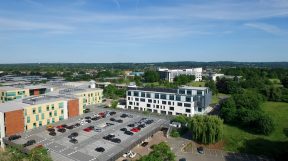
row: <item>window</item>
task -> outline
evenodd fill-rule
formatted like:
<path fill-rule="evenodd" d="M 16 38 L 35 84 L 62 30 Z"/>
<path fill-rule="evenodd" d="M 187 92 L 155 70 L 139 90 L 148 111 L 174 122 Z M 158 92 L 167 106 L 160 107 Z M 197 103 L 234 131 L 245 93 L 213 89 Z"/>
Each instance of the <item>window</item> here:
<path fill-rule="evenodd" d="M 141 92 L 141 97 L 145 97 L 145 93 L 143 92 Z"/>
<path fill-rule="evenodd" d="M 30 123 L 30 117 L 28 115 L 27 119 L 27 123 Z"/>
<path fill-rule="evenodd" d="M 174 107 L 169 107 L 170 112 L 171 111 L 174 111 Z"/>
<path fill-rule="evenodd" d="M 145 99 L 143 98 L 140 99 L 141 102 L 145 102 Z"/>
<path fill-rule="evenodd" d="M 166 101 L 162 101 L 162 104 L 166 105 L 167 102 Z"/>
<path fill-rule="evenodd" d="M 54 104 L 51 105 L 52 110 L 54 110 Z"/>
<path fill-rule="evenodd" d="M 159 109 L 159 105 L 156 105 L 156 108 Z"/>
<path fill-rule="evenodd" d="M 64 114 L 64 110 L 62 108 L 61 112 L 62 116 Z"/>
<path fill-rule="evenodd" d="M 191 107 L 191 104 L 185 103 L 184 102 L 184 107 Z"/>
<path fill-rule="evenodd" d="M 147 104 L 147 107 L 151 107 L 151 104 Z"/>
<path fill-rule="evenodd" d="M 157 92 L 155 95 L 156 100 L 157 99 L 159 99 L 159 94 Z"/>
<path fill-rule="evenodd" d="M 174 95 L 169 95 L 169 100 L 174 100 L 174 98 L 175 100 Z"/>
<path fill-rule="evenodd" d="M 129 105 L 133 105 L 133 103 L 131 102 L 129 102 Z"/>
<path fill-rule="evenodd" d="M 135 98 L 135 101 L 139 101 L 139 98 Z"/>
<path fill-rule="evenodd" d="M 146 96 L 147 98 L 151 98 L 151 94 L 150 93 L 146 93 Z"/>
<path fill-rule="evenodd" d="M 37 126 L 37 124 L 35 123 L 33 123 L 33 128 L 36 128 Z"/>
<path fill-rule="evenodd" d="M 42 121 L 39 121 L 39 126 L 42 126 Z"/>
<path fill-rule="evenodd" d="M 161 94 L 161 99 L 166 99 L 166 94 Z"/>
<path fill-rule="evenodd" d="M 45 119 L 45 114 L 43 112 L 41 115 L 41 119 Z"/>
<path fill-rule="evenodd" d="M 178 96 L 177 94 L 176 99 L 177 101 L 181 101 L 181 96 Z"/>
<path fill-rule="evenodd" d="M 64 118 L 65 117 L 61 116 L 60 115 L 59 120 L 64 120 Z"/>
<path fill-rule="evenodd" d="M 191 102 L 191 97 L 186 96 L 188 97 L 186 97 L 186 102 Z"/>
<path fill-rule="evenodd" d="M 46 106 L 46 111 L 49 111 L 49 105 Z"/>
<path fill-rule="evenodd" d="M 25 117 L 27 114 L 27 110 L 25 108 L 24 113 Z"/>
<path fill-rule="evenodd" d="M 148 99 L 148 102 L 151 103 L 152 103 L 152 99 Z"/>
<path fill-rule="evenodd" d="M 187 95 L 192 95 L 192 91 L 191 90 L 187 90 Z"/>
<path fill-rule="evenodd" d="M 36 114 L 36 109 L 34 107 L 32 110 L 33 114 Z"/>
<path fill-rule="evenodd" d="M 180 89 L 179 92 L 179 94 L 185 94 L 185 90 L 184 89 Z"/>
<path fill-rule="evenodd" d="M 38 107 L 38 113 L 42 113 L 42 107 L 40 107 L 42 106 Z"/>
<path fill-rule="evenodd" d="M 52 119 L 52 123 L 55 123 L 55 119 L 53 117 Z"/>
<path fill-rule="evenodd" d="M 128 91 L 128 96 L 131 96 L 131 91 Z"/>
<path fill-rule="evenodd" d="M 50 124 L 50 119 L 47 119 L 47 124 Z"/>
<path fill-rule="evenodd" d="M 57 116 L 57 111 L 54 111 L 54 116 Z"/>
<path fill-rule="evenodd" d="M 191 109 L 186 109 L 185 112 L 187 113 L 191 113 Z"/>
<path fill-rule="evenodd" d="M 36 115 L 36 121 L 39 121 L 39 115 Z"/>
<path fill-rule="evenodd" d="M 156 103 L 156 100 L 155 100 L 152 102 Z"/>
<path fill-rule="evenodd" d="M 135 92 L 134 90 L 134 96 L 140 97 L 139 96 L 139 92 Z"/>
<path fill-rule="evenodd" d="M 168 101 L 168 105 L 171 105 L 171 103 L 172 102 Z"/>
<path fill-rule="evenodd" d="M 52 112 L 49 112 L 49 116 L 52 117 Z"/>
<path fill-rule="evenodd" d="M 64 108 L 64 103 L 62 102 L 58 104 L 59 108 Z"/>
<path fill-rule="evenodd" d="M 181 104 L 180 102 L 176 105 L 181 106 L 182 106 L 182 102 Z"/>
<path fill-rule="evenodd" d="M 198 90 L 197 91 L 197 95 L 202 95 L 202 91 Z"/>

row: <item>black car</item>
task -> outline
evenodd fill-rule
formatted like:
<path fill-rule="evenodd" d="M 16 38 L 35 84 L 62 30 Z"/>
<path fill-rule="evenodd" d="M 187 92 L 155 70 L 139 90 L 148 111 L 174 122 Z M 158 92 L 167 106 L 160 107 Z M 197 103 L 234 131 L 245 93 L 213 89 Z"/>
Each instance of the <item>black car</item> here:
<path fill-rule="evenodd" d="M 143 147 L 146 147 L 148 144 L 148 142 L 144 142 L 140 145 Z"/>
<path fill-rule="evenodd" d="M 120 131 L 124 131 L 124 132 L 129 130 L 126 129 L 128 128 L 121 128 Z"/>
<path fill-rule="evenodd" d="M 68 126 L 65 128 L 70 130 L 74 128 L 74 126 L 72 124 L 71 126 Z"/>
<path fill-rule="evenodd" d="M 121 140 L 118 138 L 113 138 L 109 141 L 116 143 L 121 143 Z"/>
<path fill-rule="evenodd" d="M 50 132 L 49 135 L 52 136 L 56 136 L 56 132 Z"/>
<path fill-rule="evenodd" d="M 95 117 L 91 118 L 91 120 L 95 121 L 101 119 L 98 117 Z"/>
<path fill-rule="evenodd" d="M 130 131 L 125 131 L 124 134 L 129 135 L 133 135 L 134 133 Z"/>
<path fill-rule="evenodd" d="M 110 121 L 116 121 L 116 119 L 114 118 L 110 118 Z"/>
<path fill-rule="evenodd" d="M 85 119 L 90 120 L 91 118 L 92 117 L 89 116 L 85 117 Z"/>
<path fill-rule="evenodd" d="M 113 111 L 109 113 L 111 116 L 117 114 L 115 113 L 117 112 Z"/>
<path fill-rule="evenodd" d="M 74 138 L 78 136 L 79 134 L 76 132 L 72 133 L 67 137 L 70 138 Z"/>
<path fill-rule="evenodd" d="M 102 147 L 97 147 L 95 150 L 95 151 L 100 152 L 104 152 L 106 150 Z"/>
<path fill-rule="evenodd" d="M 110 140 L 114 138 L 116 136 L 114 134 L 110 134 L 108 135 L 103 137 L 103 139 L 108 140 Z"/>
<path fill-rule="evenodd" d="M 130 127 L 134 127 L 136 125 L 134 124 L 130 124 L 126 126 Z"/>
<path fill-rule="evenodd" d="M 146 127 L 145 124 L 141 124 L 136 127 L 140 128 L 145 128 Z"/>
<path fill-rule="evenodd" d="M 54 128 L 50 128 L 46 130 L 50 132 L 55 132 L 55 129 Z"/>
<path fill-rule="evenodd" d="M 186 158 L 182 158 L 180 159 L 178 160 L 180 161 L 186 161 Z"/>
<path fill-rule="evenodd" d="M 121 123 L 123 123 L 123 120 L 119 119 L 120 120 L 116 120 L 116 122 Z"/>
<path fill-rule="evenodd" d="M 36 141 L 34 140 L 31 140 L 27 141 L 24 145 L 23 143 L 23 147 L 31 146 L 32 145 L 36 143 Z"/>
<path fill-rule="evenodd" d="M 128 115 L 127 114 L 123 114 L 119 117 L 124 118 L 128 117 Z"/>
<path fill-rule="evenodd" d="M 154 120 L 150 120 L 146 121 L 146 124 L 150 124 L 154 122 Z"/>
<path fill-rule="evenodd" d="M 76 139 L 72 139 L 68 141 L 72 143 L 74 144 L 77 144 L 78 142 L 78 140 Z"/>
<path fill-rule="evenodd" d="M 204 149 L 201 145 L 201 147 L 197 147 L 197 152 L 201 154 L 204 154 Z"/>
<path fill-rule="evenodd" d="M 92 126 L 87 127 L 92 130 L 94 130 L 94 128 L 96 127 Z"/>
<path fill-rule="evenodd" d="M 20 138 L 22 137 L 19 135 L 13 135 L 8 138 L 10 141 L 19 139 Z"/>
<path fill-rule="evenodd" d="M 85 120 L 85 122 L 89 123 L 93 122 L 90 120 Z"/>
<path fill-rule="evenodd" d="M 63 124 L 59 126 L 63 126 L 61 127 L 65 128 L 69 125 Z"/>
<path fill-rule="evenodd" d="M 89 113 L 90 111 L 90 109 L 86 109 L 85 108 L 84 113 Z"/>
<path fill-rule="evenodd" d="M 106 123 L 107 126 L 111 126 L 115 124 L 112 123 Z"/>
<path fill-rule="evenodd" d="M 80 123 L 76 123 L 75 125 L 74 123 L 74 129 L 76 127 L 80 127 L 81 126 Z"/>
<path fill-rule="evenodd" d="M 65 131 L 66 133 L 66 129 L 62 128 L 57 130 L 59 131 L 58 132 L 64 133 Z"/>

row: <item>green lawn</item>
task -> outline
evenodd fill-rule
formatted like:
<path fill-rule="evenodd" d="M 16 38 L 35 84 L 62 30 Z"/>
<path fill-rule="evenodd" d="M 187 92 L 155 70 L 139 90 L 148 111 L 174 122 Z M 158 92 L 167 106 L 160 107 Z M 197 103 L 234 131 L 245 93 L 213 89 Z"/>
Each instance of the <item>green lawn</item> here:
<path fill-rule="evenodd" d="M 210 104 L 215 104 L 219 103 L 219 99 L 220 101 L 219 97 L 222 98 L 220 97 L 231 96 L 226 94 L 220 93 L 216 94 L 218 95 L 213 95 L 212 98 L 212 103 Z"/>
<path fill-rule="evenodd" d="M 288 150 L 288 136 L 286 136 L 283 129 L 288 129 L 288 103 L 270 102 L 266 102 L 263 106 L 263 110 L 268 113 L 273 119 L 275 123 L 275 130 L 270 136 L 256 135 L 252 134 L 233 126 L 228 125 L 224 125 L 224 134 L 225 150 L 229 151 L 242 152 L 250 153 L 255 154 L 261 154 L 271 156 L 278 156 L 278 153 L 285 149 Z"/>
<path fill-rule="evenodd" d="M 205 86 L 205 82 L 198 82 L 194 81 L 188 84 L 195 87 L 204 87 Z"/>

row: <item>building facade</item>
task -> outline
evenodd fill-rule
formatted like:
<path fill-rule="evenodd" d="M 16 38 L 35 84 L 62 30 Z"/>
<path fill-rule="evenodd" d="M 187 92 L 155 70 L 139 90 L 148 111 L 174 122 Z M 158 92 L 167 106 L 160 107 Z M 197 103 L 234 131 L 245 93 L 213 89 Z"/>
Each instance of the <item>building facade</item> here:
<path fill-rule="evenodd" d="M 209 105 L 211 103 L 212 93 L 209 88 L 205 87 L 192 87 L 184 86 L 177 89 L 171 89 L 149 88 L 128 88 L 126 99 L 126 103 L 127 103 L 125 108 L 143 111 L 165 114 L 166 115 L 178 115 L 182 114 L 188 116 L 192 116 L 195 114 L 203 114 L 206 109 Z"/>
<path fill-rule="evenodd" d="M 202 68 L 198 68 L 184 69 L 172 69 L 170 70 L 166 68 L 164 69 L 159 68 L 158 71 L 160 75 L 160 77 L 161 79 L 169 81 L 169 82 L 173 82 L 175 77 L 179 76 L 180 75 L 194 75 L 195 77 L 195 81 L 202 81 Z"/>
<path fill-rule="evenodd" d="M 29 96 L 29 91 L 30 90 L 26 89 L 11 87 L 0 87 L 0 102 L 3 103 L 17 99 L 19 99 Z"/>

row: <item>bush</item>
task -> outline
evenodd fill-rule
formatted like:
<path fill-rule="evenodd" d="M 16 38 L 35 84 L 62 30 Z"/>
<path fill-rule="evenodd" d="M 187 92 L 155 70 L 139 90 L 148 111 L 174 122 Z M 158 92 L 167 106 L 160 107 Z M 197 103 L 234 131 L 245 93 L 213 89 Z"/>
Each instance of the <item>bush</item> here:
<path fill-rule="evenodd" d="M 179 132 L 175 129 L 172 129 L 171 133 L 170 134 L 171 137 L 176 137 L 174 138 L 180 137 L 180 136 Z"/>

